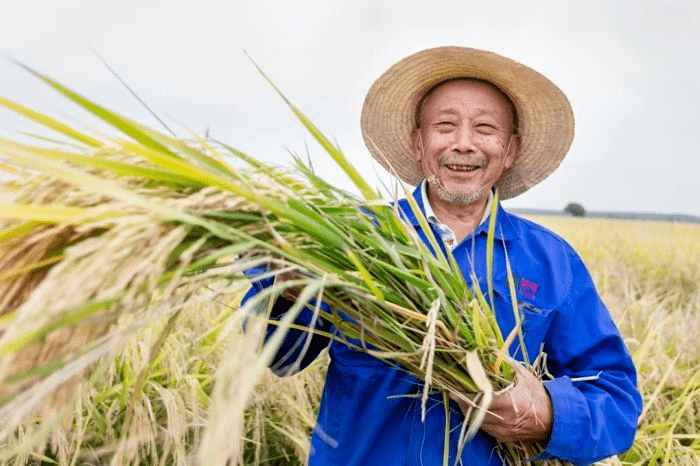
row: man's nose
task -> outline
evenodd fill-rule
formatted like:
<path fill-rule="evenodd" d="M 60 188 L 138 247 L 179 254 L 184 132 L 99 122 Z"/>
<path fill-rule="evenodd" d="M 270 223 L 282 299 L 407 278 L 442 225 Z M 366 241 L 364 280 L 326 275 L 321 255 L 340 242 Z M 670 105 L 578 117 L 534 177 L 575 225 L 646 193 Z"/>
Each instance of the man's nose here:
<path fill-rule="evenodd" d="M 464 154 L 467 153 L 471 153 L 475 151 L 475 147 L 474 142 L 475 135 L 473 131 L 469 126 L 465 125 L 460 125 L 454 133 L 454 138 L 452 150 L 456 152 Z"/>

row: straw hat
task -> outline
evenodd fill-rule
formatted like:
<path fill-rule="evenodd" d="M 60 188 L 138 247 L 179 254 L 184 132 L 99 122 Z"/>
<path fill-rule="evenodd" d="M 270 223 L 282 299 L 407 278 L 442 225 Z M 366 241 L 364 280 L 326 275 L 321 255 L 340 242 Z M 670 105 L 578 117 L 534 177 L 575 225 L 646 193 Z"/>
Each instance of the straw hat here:
<path fill-rule="evenodd" d="M 491 82 L 510 98 L 517 112 L 518 130 L 522 140 L 521 152 L 513 166 L 505 172 L 496 184 L 501 199 L 512 198 L 524 192 L 544 179 L 558 167 L 571 145 L 574 131 L 574 117 L 568 100 L 561 90 L 544 76 L 530 68 L 493 52 L 461 47 L 448 46 L 425 50 L 405 58 L 394 65 L 375 81 L 365 99 L 361 116 L 361 127 L 365 143 L 375 159 L 388 170 L 410 185 L 417 185 L 423 178 L 420 167 L 411 157 L 410 135 L 416 118 L 416 108 L 424 94 L 441 82 L 460 77 L 475 78 Z"/>

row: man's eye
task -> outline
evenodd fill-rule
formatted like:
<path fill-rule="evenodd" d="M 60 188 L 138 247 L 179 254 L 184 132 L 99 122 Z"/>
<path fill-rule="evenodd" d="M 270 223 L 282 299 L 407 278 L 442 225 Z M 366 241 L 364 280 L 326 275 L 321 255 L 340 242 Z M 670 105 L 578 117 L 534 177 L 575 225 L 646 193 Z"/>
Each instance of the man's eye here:
<path fill-rule="evenodd" d="M 477 124 L 477 129 L 479 129 L 481 131 L 495 131 L 497 128 L 494 126 L 490 124 L 486 123 L 479 123 L 481 124 Z"/>

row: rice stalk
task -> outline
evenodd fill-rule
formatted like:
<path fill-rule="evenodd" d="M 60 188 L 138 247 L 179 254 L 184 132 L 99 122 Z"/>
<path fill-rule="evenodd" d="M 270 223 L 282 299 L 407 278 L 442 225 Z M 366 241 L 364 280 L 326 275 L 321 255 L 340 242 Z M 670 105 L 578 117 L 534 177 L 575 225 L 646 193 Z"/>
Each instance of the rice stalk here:
<path fill-rule="evenodd" d="M 0 442 L 44 402 L 49 411 L 69 399 L 79 381 L 97 358 L 123 345 L 127 331 L 117 323 L 125 319 L 146 319 L 160 308 L 167 319 L 177 315 L 162 306 L 193 285 L 214 277 L 242 281 L 242 270 L 264 262 L 271 270 L 287 268 L 302 271 L 304 292 L 270 340 L 259 351 L 258 332 L 263 323 L 249 318 L 250 330 L 234 339 L 231 347 L 251 357 L 249 363 L 232 357 L 219 368 L 207 427 L 201 441 L 199 460 L 203 465 L 240 460 L 243 409 L 222 417 L 222 406 L 244 406 L 295 315 L 314 297 L 322 297 L 332 310 L 315 309 L 318 315 L 334 323 L 345 343 L 401 366 L 427 382 L 424 386 L 451 392 L 483 414 L 491 392 L 511 385 L 514 371 L 502 362 L 504 340 L 481 290 L 469 290 L 451 253 L 443 254 L 411 195 L 407 196 L 434 250 L 427 248 L 397 209 L 380 201 L 343 155 L 292 105 L 294 112 L 364 194 L 363 201 L 343 193 L 303 168 L 294 173 L 266 167 L 232 148 L 219 146 L 220 155 L 210 156 L 213 147 L 180 140 L 144 127 L 89 101 L 46 76 L 33 74 L 120 132 L 123 137 L 87 137 L 54 120 L 4 99 L 1 104 L 73 140 L 58 150 L 0 139 L 0 157 L 20 173 L 40 173 L 12 181 L 16 188 L 3 210 L 0 243 L 13 267 L 0 280 L 7 294 L 0 303 L 0 316 L 4 318 L 0 343 L 0 409 L 16 403 L 20 393 L 43 385 L 48 389 L 22 401 L 22 408 L 3 429 Z M 142 397 L 147 371 L 155 356 L 150 352 L 144 371 L 133 379 L 124 435 L 112 459 L 112 465 L 140 455 L 158 457 L 155 438 L 150 426 L 157 421 L 151 399 Z M 233 157 L 249 163 L 249 170 L 237 169 L 223 161 Z M 259 300 L 276 297 L 286 285 L 278 285 L 261 294 Z M 171 412 L 176 401 L 156 389 Z M 510 461 L 519 462 L 519 453 L 509 448 Z M 98 343 L 92 352 L 80 351 Z M 467 432 L 478 430 L 478 420 Z"/>

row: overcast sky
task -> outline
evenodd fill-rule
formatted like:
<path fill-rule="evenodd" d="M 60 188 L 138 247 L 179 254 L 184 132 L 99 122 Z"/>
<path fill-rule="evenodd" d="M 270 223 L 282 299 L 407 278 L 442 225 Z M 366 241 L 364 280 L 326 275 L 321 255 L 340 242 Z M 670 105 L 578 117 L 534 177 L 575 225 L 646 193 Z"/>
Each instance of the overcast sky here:
<path fill-rule="evenodd" d="M 422 49 L 442 45 L 460 45 L 491 50 L 531 66 L 553 80 L 569 96 L 576 118 L 576 135 L 571 150 L 558 170 L 538 186 L 506 203 L 511 206 L 562 209 L 570 201 L 578 201 L 588 210 L 632 210 L 700 215 L 700 130 L 700 1 L 590 0 L 583 2 L 501 0 L 481 1 L 293 0 L 170 1 L 124 0 L 109 2 L 90 0 L 1 0 L 0 51 L 63 82 L 84 95 L 155 128 L 158 124 L 98 60 L 96 52 L 177 132 L 186 137 L 190 131 L 209 134 L 270 163 L 289 164 L 289 151 L 306 154 L 307 147 L 317 171 L 339 186 L 348 187 L 275 93 L 261 78 L 242 50 L 246 50 L 288 96 L 328 135 L 333 137 L 375 185 L 377 169 L 363 144 L 358 126 L 363 97 L 375 78 L 401 58 Z M 89 121 L 8 60 L 0 57 L 0 95 L 82 123 Z M 0 109 L 0 136 L 7 136 L 30 127 L 18 117 Z"/>

